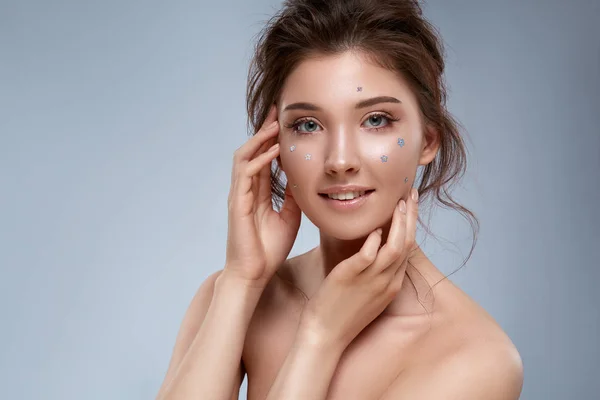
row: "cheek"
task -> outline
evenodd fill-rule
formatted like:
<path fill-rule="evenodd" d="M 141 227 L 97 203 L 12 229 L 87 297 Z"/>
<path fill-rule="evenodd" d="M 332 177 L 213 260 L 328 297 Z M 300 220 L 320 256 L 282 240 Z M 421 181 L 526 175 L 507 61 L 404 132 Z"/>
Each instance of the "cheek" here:
<path fill-rule="evenodd" d="M 371 142 L 362 144 L 365 151 L 365 155 L 369 160 L 383 164 L 393 165 L 395 167 L 402 165 L 410 165 L 414 158 L 414 155 L 411 146 L 407 145 L 408 141 L 402 137 L 387 137 L 375 143 Z M 391 168 L 395 170 L 397 168 Z"/>
<path fill-rule="evenodd" d="M 410 140 L 403 137 L 388 137 L 374 145 L 371 142 L 370 146 L 365 146 L 366 151 L 365 155 L 369 161 L 381 175 L 381 179 L 385 181 L 386 186 L 406 185 L 411 186 L 414 177 L 417 159 L 417 155 L 414 146 L 411 146 Z"/>
<path fill-rule="evenodd" d="M 290 182 L 299 183 L 298 181 L 302 180 L 306 181 L 315 172 L 319 165 L 317 161 L 321 159 L 321 154 L 318 153 L 318 146 L 311 146 L 305 143 L 299 143 L 292 140 L 287 140 L 283 142 L 280 154 L 281 165 L 287 177 Z"/>

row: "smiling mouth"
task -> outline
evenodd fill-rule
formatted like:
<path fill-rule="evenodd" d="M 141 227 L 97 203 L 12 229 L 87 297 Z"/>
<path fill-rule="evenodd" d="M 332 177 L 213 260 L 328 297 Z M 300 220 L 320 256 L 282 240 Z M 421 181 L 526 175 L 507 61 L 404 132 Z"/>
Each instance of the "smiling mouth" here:
<path fill-rule="evenodd" d="M 376 190 L 367 190 L 363 192 L 350 192 L 342 194 L 337 194 L 331 195 L 320 193 L 318 195 L 326 199 L 332 200 L 336 200 L 342 202 L 354 200 L 364 197 L 375 191 Z"/>

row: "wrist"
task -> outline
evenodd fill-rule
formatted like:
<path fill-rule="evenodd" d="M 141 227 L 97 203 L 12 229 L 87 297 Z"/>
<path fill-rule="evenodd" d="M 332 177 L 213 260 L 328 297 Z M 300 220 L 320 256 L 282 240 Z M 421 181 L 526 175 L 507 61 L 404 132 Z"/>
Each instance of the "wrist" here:
<path fill-rule="evenodd" d="M 297 340 L 302 347 L 341 355 L 348 345 L 338 338 L 321 330 L 305 321 L 301 321 L 297 335 Z"/>
<path fill-rule="evenodd" d="M 216 280 L 216 285 L 217 283 L 223 286 L 229 286 L 234 287 L 238 290 L 253 292 L 262 292 L 267 284 L 259 280 L 253 280 L 240 276 L 237 272 L 233 271 L 226 265 Z"/>
<path fill-rule="evenodd" d="M 214 296 L 222 296 L 229 299 L 234 298 L 245 300 L 252 302 L 257 302 L 260 298 L 264 290 L 264 287 L 256 282 L 249 281 L 238 276 L 224 269 L 215 281 L 215 285 Z"/>

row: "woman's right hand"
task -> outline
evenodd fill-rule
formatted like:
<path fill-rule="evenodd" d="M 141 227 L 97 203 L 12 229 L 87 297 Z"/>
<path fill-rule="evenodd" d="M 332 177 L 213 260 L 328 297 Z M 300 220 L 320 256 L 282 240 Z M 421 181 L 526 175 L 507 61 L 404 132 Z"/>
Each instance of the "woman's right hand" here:
<path fill-rule="evenodd" d="M 287 186 L 285 190 L 285 199 L 280 213 L 273 209 L 271 197 L 271 183 L 270 179 L 271 161 L 279 155 L 279 145 L 276 141 L 279 128 L 275 104 L 273 105 L 261 129 L 234 153 L 231 186 L 228 199 L 228 229 L 225 274 L 241 279 L 251 287 L 264 288 L 275 273 L 277 269 L 287 257 L 294 243 L 301 222 L 301 212 Z"/>

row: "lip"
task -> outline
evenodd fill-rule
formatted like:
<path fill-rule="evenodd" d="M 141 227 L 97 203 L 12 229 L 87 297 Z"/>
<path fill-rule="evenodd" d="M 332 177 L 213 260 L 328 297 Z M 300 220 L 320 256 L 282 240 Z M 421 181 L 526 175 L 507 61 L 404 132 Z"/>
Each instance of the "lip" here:
<path fill-rule="evenodd" d="M 355 210 L 362 206 L 368 199 L 375 190 L 372 190 L 359 197 L 355 198 L 351 200 L 340 200 L 332 199 L 325 195 L 321 194 L 319 195 L 327 205 L 339 211 L 350 211 Z"/>
<path fill-rule="evenodd" d="M 374 190 L 372 189 L 373 188 L 356 185 L 335 185 L 337 186 L 332 186 L 325 189 L 319 192 L 319 194 L 327 194 L 340 193 L 353 192 L 370 191 Z"/>

